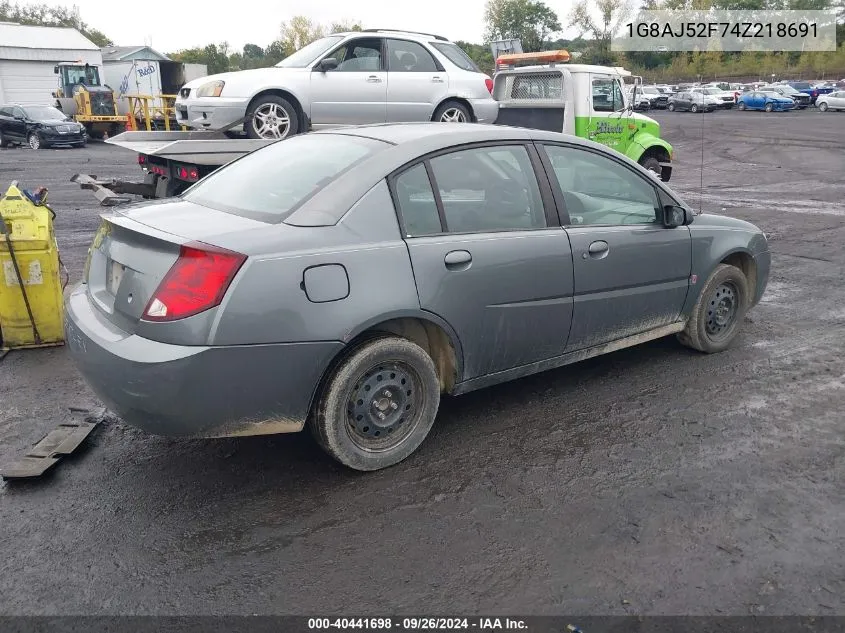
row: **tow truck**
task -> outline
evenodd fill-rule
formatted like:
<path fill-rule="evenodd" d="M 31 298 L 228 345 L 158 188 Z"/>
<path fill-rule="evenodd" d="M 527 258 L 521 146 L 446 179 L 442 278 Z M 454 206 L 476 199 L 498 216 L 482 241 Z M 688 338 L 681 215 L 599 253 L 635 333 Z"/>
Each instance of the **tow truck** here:
<path fill-rule="evenodd" d="M 498 56 L 492 96 L 501 104 L 496 124 L 557 131 L 590 139 L 613 148 L 637 162 L 666 182 L 671 176 L 672 146 L 660 137 L 660 126 L 655 120 L 634 111 L 625 88 L 625 79 L 641 80 L 622 68 L 568 63 L 571 55 L 564 50 L 533 53 L 511 53 Z M 178 195 L 194 183 L 229 162 L 277 140 L 230 138 L 228 129 L 218 131 L 127 132 L 108 139 L 109 143 L 137 153 L 139 166 L 146 172 L 143 182 L 129 182 L 113 179 L 98 179 L 95 175 L 76 174 L 70 179 L 86 189 L 91 189 L 104 206 L 132 201 L 133 197 L 162 198 Z"/>

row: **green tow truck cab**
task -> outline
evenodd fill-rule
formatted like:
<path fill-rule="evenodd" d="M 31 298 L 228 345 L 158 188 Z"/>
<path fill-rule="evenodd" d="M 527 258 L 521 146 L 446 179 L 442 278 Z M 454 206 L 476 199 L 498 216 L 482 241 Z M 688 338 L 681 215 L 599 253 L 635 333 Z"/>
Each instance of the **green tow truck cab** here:
<path fill-rule="evenodd" d="M 672 146 L 660 137 L 660 125 L 653 119 L 633 110 L 623 81 L 633 75 L 623 68 L 569 63 L 570 55 L 566 50 L 501 55 L 497 59 L 497 71 L 494 76 L 493 96 L 501 104 L 496 124 L 563 132 L 596 141 L 621 152 L 667 182 L 671 177 L 673 153 Z"/>

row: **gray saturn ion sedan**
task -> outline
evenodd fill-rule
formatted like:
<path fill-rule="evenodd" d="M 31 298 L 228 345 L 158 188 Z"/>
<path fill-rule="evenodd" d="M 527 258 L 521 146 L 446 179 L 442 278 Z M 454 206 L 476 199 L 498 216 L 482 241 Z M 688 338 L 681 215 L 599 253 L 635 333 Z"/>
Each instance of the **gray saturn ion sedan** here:
<path fill-rule="evenodd" d="M 460 394 L 673 334 L 685 345 L 703 352 L 721 352 L 735 337 L 747 310 L 760 301 L 769 276 L 770 256 L 765 235 L 752 224 L 727 217 L 696 214 L 664 184 L 635 163 L 602 145 L 557 133 L 489 125 L 420 123 L 376 125 L 308 134 L 271 144 L 218 170 L 176 198 L 128 207 L 107 214 L 90 250 L 83 281 L 67 299 L 66 340 L 79 369 L 102 400 L 129 423 L 154 434 L 211 437 L 296 432 L 308 425 L 322 448 L 353 470 L 376 470 L 400 462 L 419 447 L 435 421 L 441 394 Z"/>

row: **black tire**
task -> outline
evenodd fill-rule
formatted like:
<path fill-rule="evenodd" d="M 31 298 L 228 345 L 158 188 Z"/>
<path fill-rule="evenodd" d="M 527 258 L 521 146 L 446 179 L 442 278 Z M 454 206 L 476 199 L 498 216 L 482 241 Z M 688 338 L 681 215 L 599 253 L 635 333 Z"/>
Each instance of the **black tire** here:
<path fill-rule="evenodd" d="M 659 162 L 654 156 L 650 156 L 646 158 L 641 160 L 640 165 L 646 169 L 656 174 L 659 178 L 661 175 L 661 167 Z"/>
<path fill-rule="evenodd" d="M 699 109 L 697 104 L 693 103 L 690 107 L 690 111 L 693 113 L 697 113 Z"/>
<path fill-rule="evenodd" d="M 440 383 L 434 363 L 423 349 L 407 339 L 386 336 L 367 341 L 352 350 L 335 368 L 322 388 L 314 411 L 309 420 L 309 426 L 319 445 L 334 459 L 350 468 L 361 471 L 374 471 L 397 464 L 414 452 L 428 435 L 438 411 L 440 398 Z"/>
<path fill-rule="evenodd" d="M 675 104 L 673 103 L 669 103 L 667 107 L 667 108 L 670 112 L 674 112 L 675 110 Z"/>
<path fill-rule="evenodd" d="M 741 270 L 734 266 L 723 264 L 719 264 L 704 285 L 684 330 L 677 336 L 682 344 L 705 353 L 713 353 L 720 352 L 730 346 L 738 331 L 750 304 L 750 293 L 747 279 Z"/>
<path fill-rule="evenodd" d="M 0 130 L 0 148 L 4 148 L 12 146 L 11 145 L 11 143 L 7 140 L 5 138 L 3 134 L 2 130 Z"/>
<path fill-rule="evenodd" d="M 767 103 L 764 108 L 765 112 L 772 112 L 773 110 L 773 106 L 771 103 Z"/>
<path fill-rule="evenodd" d="M 740 102 L 737 107 L 741 111 L 745 111 L 747 106 L 746 105 L 744 102 Z"/>
<path fill-rule="evenodd" d="M 44 149 L 46 146 L 43 142 L 40 136 L 37 132 L 31 132 L 27 137 L 27 143 L 30 148 L 34 150 Z"/>
<path fill-rule="evenodd" d="M 440 122 L 457 122 L 459 123 L 472 122 L 472 117 L 471 113 L 467 107 L 461 103 L 456 101 L 446 101 L 438 107 L 433 116 L 431 121 Z"/>
<path fill-rule="evenodd" d="M 270 139 L 281 140 L 297 134 L 299 130 L 299 117 L 296 109 L 288 100 L 276 95 L 269 94 L 259 97 L 251 103 L 247 111 L 244 123 L 244 129 L 250 139 Z M 261 127 L 256 128 L 256 122 L 262 120 L 266 121 Z"/>
<path fill-rule="evenodd" d="M 823 102 L 817 106 L 820 112 L 824 112 L 828 111 L 829 107 L 827 103 Z"/>

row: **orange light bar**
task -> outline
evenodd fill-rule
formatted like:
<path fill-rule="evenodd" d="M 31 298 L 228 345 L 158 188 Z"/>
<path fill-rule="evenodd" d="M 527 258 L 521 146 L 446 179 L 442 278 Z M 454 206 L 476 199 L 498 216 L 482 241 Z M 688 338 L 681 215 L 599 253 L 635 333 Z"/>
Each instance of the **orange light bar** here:
<path fill-rule="evenodd" d="M 571 56 L 567 50 L 562 50 L 535 52 L 533 53 L 521 53 L 505 54 L 498 57 L 497 64 L 506 65 L 512 65 L 517 63 L 526 62 L 552 63 L 559 62 L 563 63 L 569 61 Z"/>

